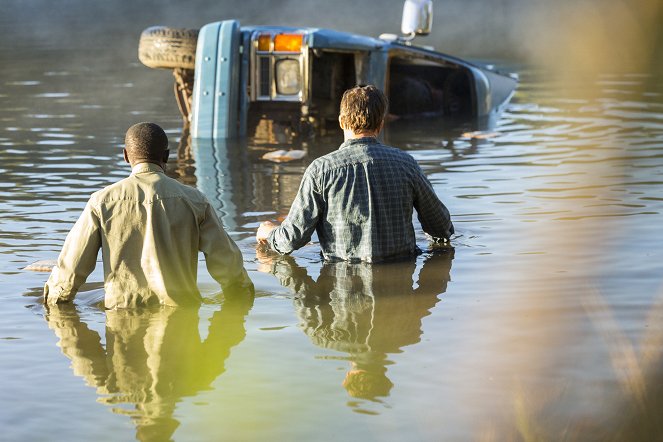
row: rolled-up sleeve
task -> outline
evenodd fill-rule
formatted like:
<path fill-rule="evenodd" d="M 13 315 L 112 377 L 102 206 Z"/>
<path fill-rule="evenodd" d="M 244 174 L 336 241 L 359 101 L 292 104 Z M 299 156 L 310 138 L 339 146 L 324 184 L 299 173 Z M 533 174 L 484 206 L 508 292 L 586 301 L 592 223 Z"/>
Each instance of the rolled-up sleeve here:
<path fill-rule="evenodd" d="M 267 241 L 271 248 L 281 254 L 287 254 L 303 246 L 310 241 L 312 235 L 322 215 L 323 210 L 322 197 L 311 171 L 311 167 L 309 167 L 303 177 L 297 194 L 290 209 L 289 213 L 285 221 L 281 225 L 270 232 Z"/>
<path fill-rule="evenodd" d="M 91 203 L 89 201 L 85 208 L 66 238 L 57 262 L 44 288 L 44 299 L 46 303 L 51 304 L 71 301 L 75 296 L 79 288 L 95 268 L 97 255 L 101 245 L 100 221 Z"/>
<path fill-rule="evenodd" d="M 228 235 L 223 228 L 221 223 L 212 207 L 207 203 L 203 221 L 200 226 L 199 250 L 204 253 L 207 269 L 210 274 L 222 287 L 225 291 L 229 289 L 238 288 L 253 290 L 253 285 L 243 265 L 243 258 L 241 252 L 236 244 Z"/>
<path fill-rule="evenodd" d="M 451 220 L 450 214 L 447 208 L 436 195 L 432 186 L 419 167 L 417 165 L 417 171 L 414 180 L 414 207 L 417 212 L 418 218 L 424 231 L 435 239 L 448 239 L 454 232 L 454 227 Z"/>

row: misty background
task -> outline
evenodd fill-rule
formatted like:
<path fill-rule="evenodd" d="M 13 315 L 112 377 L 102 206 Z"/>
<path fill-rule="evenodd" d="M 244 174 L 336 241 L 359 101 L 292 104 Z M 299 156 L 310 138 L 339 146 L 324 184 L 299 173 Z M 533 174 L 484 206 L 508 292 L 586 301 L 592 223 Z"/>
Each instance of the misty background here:
<path fill-rule="evenodd" d="M 4 83 L 35 80 L 52 84 L 52 91 L 99 89 L 97 105 L 106 109 L 117 109 L 117 113 L 106 113 L 104 118 L 117 118 L 120 126 L 130 125 L 136 117 L 121 115 L 127 104 L 138 100 L 147 115 L 163 103 L 164 98 L 173 100 L 172 119 L 178 123 L 179 117 L 172 93 L 173 79 L 170 71 L 149 69 L 138 62 L 137 49 L 141 32 L 148 27 L 158 25 L 181 28 L 199 28 L 211 22 L 234 18 L 244 25 L 279 25 L 328 28 L 378 37 L 381 33 L 399 33 L 403 4 L 401 0 L 362 1 L 352 0 L 265 1 L 245 0 L 240 3 L 227 0 L 113 0 L 103 1 L 81 0 L 0 0 L 0 61 Z M 415 39 L 415 43 L 435 46 L 437 50 L 472 60 L 491 62 L 515 72 L 527 70 L 551 77 L 565 85 L 565 78 L 583 76 L 591 85 L 600 75 L 621 72 L 650 73 L 653 78 L 663 73 L 663 2 L 653 0 L 435 0 L 432 35 Z M 75 70 L 81 80 L 75 84 L 71 84 L 71 70 Z M 58 84 L 58 72 L 69 71 L 69 75 Z M 35 103 L 17 103 L 18 107 L 31 108 Z M 106 79 L 96 78 L 100 69 L 107 74 Z M 104 83 L 110 78 L 113 84 Z"/>
<path fill-rule="evenodd" d="M 375 433 L 357 412 L 345 427 L 347 434 L 404 434 L 462 434 L 517 439 L 516 426 L 526 438 L 579 440 L 607 434 L 615 439 L 650 440 L 660 432 L 662 317 L 660 190 L 662 178 L 663 0 L 434 0 L 433 34 L 415 41 L 464 58 L 489 61 L 521 75 L 521 81 L 496 138 L 478 142 L 455 138 L 453 146 L 436 133 L 402 132 L 460 223 L 453 269 L 453 287 L 427 322 L 420 348 L 405 350 L 392 371 L 397 393 L 379 406 L 385 433 Z M 0 365 L 5 396 L 22 398 L 0 415 L 9 433 L 30 439 L 43 430 L 58 439 L 95 437 L 118 424 L 93 405 L 95 394 L 69 373 L 38 308 L 25 309 L 41 292 L 45 276 L 16 270 L 38 259 L 52 259 L 91 192 L 127 174 L 120 151 L 126 128 L 139 121 L 156 121 L 169 132 L 172 156 L 182 129 L 170 71 L 146 68 L 136 58 L 141 30 L 154 25 L 191 28 L 233 17 L 245 25 L 318 26 L 374 36 L 400 32 L 402 1 L 275 1 L 37 0 L 0 0 L 0 210 L 3 278 L 0 317 L 8 355 Z M 293 434 L 302 429 L 318 435 L 348 416 L 342 408 L 354 401 L 343 396 L 335 402 L 341 379 L 334 376 L 334 387 L 317 374 L 341 371 L 309 352 L 294 327 L 285 327 L 270 350 L 270 364 L 256 364 L 253 355 L 262 354 L 278 325 L 292 323 L 292 310 L 275 281 L 260 275 L 257 286 L 276 296 L 261 296 L 237 371 L 243 375 L 184 403 L 210 405 L 180 408 L 177 415 L 195 438 L 218 427 L 222 416 L 235 435 L 252 412 L 283 425 L 260 434 Z M 208 161 L 210 167 L 238 165 L 239 186 L 225 186 L 221 172 L 207 184 L 217 205 L 226 191 L 242 201 L 241 248 L 252 261 L 254 220 L 290 204 L 304 165 L 276 166 L 245 160 L 235 162 Z M 69 420 L 59 419 L 62 410 L 49 406 L 58 397 L 67 397 Z M 318 272 L 313 249 L 301 258 Z M 325 404 L 320 407 L 300 407 L 301 403 Z M 103 329 L 103 319 L 92 319 Z"/>
<path fill-rule="evenodd" d="M 19 50 L 26 48 L 57 49 L 64 46 L 98 51 L 96 56 L 106 59 L 135 60 L 138 39 L 142 30 L 153 25 L 198 28 L 210 22 L 233 18 L 246 25 L 277 25 L 323 27 L 374 36 L 387 32 L 399 34 L 403 1 L 399 0 L 362 1 L 352 0 L 300 0 L 246 1 L 212 0 L 114 0 L 102 1 L 80 0 L 1 0 L 0 26 L 4 49 Z M 663 8 L 658 0 L 438 0 L 434 2 L 433 32 L 419 42 L 434 45 L 438 50 L 472 58 L 497 58 L 511 60 L 558 63 L 580 54 L 590 58 L 604 58 L 615 68 L 623 68 L 633 63 L 648 63 L 663 55 L 660 27 L 663 22 Z"/>

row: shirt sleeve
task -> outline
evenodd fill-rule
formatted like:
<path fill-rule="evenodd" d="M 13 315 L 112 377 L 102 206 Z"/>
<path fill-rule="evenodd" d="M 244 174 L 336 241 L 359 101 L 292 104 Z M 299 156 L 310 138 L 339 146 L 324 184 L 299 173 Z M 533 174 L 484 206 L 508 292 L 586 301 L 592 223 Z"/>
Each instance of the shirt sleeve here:
<path fill-rule="evenodd" d="M 432 186 L 418 165 L 414 181 L 414 207 L 417 212 L 418 218 L 424 231 L 435 239 L 448 239 L 454 232 L 454 228 L 451 220 L 449 211 L 436 195 Z"/>
<path fill-rule="evenodd" d="M 200 228 L 199 250 L 204 253 L 207 269 L 210 274 L 222 287 L 225 294 L 235 289 L 243 291 L 247 290 L 253 293 L 254 287 L 243 265 L 243 258 L 241 252 L 236 244 L 228 235 L 210 204 L 206 204 L 204 219 L 201 223 Z"/>
<path fill-rule="evenodd" d="M 321 194 L 317 187 L 309 168 L 304 175 L 297 194 L 290 209 L 289 213 L 285 221 L 281 225 L 274 229 L 270 233 L 267 240 L 271 248 L 281 254 L 288 254 L 295 250 L 300 248 L 310 241 L 312 235 L 315 230 L 323 212 L 323 206 Z"/>
<path fill-rule="evenodd" d="M 66 238 L 58 259 L 44 288 L 44 296 L 45 302 L 52 305 L 61 302 L 67 302 L 72 300 L 81 286 L 95 267 L 98 252 L 101 246 L 100 221 L 89 201 L 85 208 Z"/>

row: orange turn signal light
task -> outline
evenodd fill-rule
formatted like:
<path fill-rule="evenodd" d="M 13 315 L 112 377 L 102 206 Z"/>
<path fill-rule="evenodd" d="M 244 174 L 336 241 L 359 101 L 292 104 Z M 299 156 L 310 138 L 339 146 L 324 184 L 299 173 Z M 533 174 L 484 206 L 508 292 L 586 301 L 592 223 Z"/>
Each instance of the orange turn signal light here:
<path fill-rule="evenodd" d="M 258 50 L 261 51 L 270 51 L 271 35 L 267 34 L 265 35 L 260 35 L 258 38 Z"/>
<path fill-rule="evenodd" d="M 275 36 L 274 45 L 274 50 L 281 52 L 300 52 L 301 50 L 303 39 L 303 34 L 279 34 Z"/>

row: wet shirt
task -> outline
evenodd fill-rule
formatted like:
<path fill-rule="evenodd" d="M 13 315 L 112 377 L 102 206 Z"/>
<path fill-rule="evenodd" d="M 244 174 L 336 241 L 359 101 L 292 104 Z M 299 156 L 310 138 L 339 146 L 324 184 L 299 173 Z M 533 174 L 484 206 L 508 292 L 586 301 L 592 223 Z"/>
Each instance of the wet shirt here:
<path fill-rule="evenodd" d="M 225 288 L 238 287 L 253 288 L 244 267 L 241 252 L 224 230 L 216 214 L 206 198 L 196 189 L 184 185 L 166 176 L 157 164 L 141 163 L 133 167 L 131 176 L 93 194 L 81 215 L 67 236 L 57 262 L 44 288 L 45 300 L 50 304 L 71 300 L 87 277 L 94 270 L 98 252 L 101 248 L 104 272 L 105 306 L 110 308 L 157 304 L 176 305 L 199 303 L 201 299 L 197 286 L 198 251 L 204 252 L 208 272 Z"/>
<path fill-rule="evenodd" d="M 374 137 L 347 140 L 338 150 L 317 159 L 307 168 L 288 216 L 284 222 L 270 233 L 268 242 L 272 248 L 280 253 L 287 254 L 307 243 L 315 230 L 318 235 L 323 256 L 327 259 L 360 260 L 370 262 L 417 253 L 412 216 L 415 209 L 424 232 L 437 239 L 448 238 L 454 231 L 448 210 L 436 195 L 431 185 L 412 156 L 398 149 L 380 144 Z"/>

